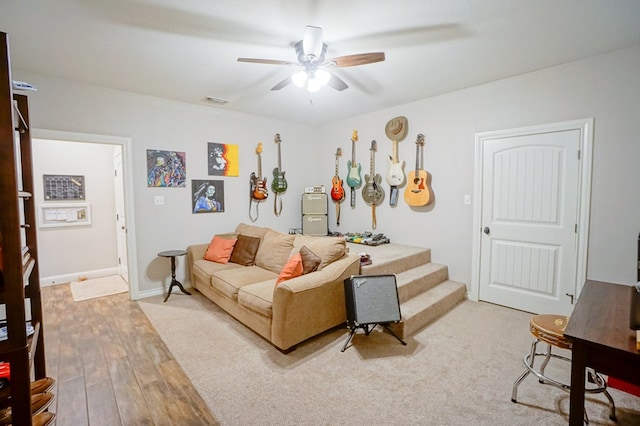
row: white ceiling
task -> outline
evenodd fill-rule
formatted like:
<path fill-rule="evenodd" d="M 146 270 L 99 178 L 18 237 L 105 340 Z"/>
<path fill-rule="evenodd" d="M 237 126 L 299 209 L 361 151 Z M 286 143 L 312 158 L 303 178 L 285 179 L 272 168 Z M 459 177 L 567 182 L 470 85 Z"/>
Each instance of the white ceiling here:
<path fill-rule="evenodd" d="M 14 78 L 19 79 L 20 70 L 199 105 L 205 95 L 230 101 L 226 106 L 206 106 L 272 117 L 288 121 L 317 125 L 536 70 L 640 43 L 640 1 L 634 0 L 211 0 L 5 0 L 0 3 L 0 30 L 9 34 Z M 238 56 L 296 61 L 292 43 L 302 39 L 306 24 L 323 27 L 328 58 L 350 54 L 384 51 L 386 62 L 334 70 L 350 87 L 340 93 L 328 87 L 312 95 L 292 84 L 277 92 L 269 89 L 295 71 L 292 67 L 236 62 Z"/>

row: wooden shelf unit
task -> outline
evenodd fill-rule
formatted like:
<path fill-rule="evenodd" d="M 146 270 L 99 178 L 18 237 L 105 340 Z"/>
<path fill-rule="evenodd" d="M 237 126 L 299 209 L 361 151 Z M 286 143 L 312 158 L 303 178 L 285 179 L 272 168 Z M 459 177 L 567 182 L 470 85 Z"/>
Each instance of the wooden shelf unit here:
<path fill-rule="evenodd" d="M 13 82 L 11 74 L 8 35 L 0 32 L 0 148 L 3 154 L 0 158 L 0 244 L 2 251 L 2 269 L 0 273 L 0 303 L 5 310 L 8 338 L 0 343 L 0 360 L 10 362 L 11 374 L 10 385 L 0 390 L 0 406 L 12 406 L 12 424 L 32 425 L 30 382 L 46 376 L 42 314 L 42 306 L 39 281 L 35 202 L 32 196 L 34 186 L 28 104 L 27 96 L 13 93 Z M 35 330 L 32 336 L 27 336 L 26 324 L 30 320 Z"/>

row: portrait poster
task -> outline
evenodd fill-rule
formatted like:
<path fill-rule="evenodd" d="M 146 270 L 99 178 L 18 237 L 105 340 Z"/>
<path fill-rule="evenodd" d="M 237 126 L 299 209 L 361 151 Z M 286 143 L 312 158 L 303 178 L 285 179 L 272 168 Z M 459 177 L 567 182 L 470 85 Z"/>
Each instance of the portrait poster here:
<path fill-rule="evenodd" d="M 192 213 L 196 214 L 201 213 L 215 213 L 224 212 L 224 181 L 220 180 L 192 180 Z"/>
<path fill-rule="evenodd" d="M 238 145 L 232 144 L 223 144 L 208 142 L 208 174 L 214 176 L 239 176 L 239 154 Z"/>
<path fill-rule="evenodd" d="M 186 187 L 186 153 L 184 152 L 157 150 L 147 150 L 147 187 Z"/>

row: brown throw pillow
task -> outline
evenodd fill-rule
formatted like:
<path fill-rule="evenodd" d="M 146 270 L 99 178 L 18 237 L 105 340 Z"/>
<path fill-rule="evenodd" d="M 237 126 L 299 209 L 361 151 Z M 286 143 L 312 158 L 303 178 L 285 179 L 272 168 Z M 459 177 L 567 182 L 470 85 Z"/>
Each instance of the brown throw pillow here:
<path fill-rule="evenodd" d="M 304 275 L 317 270 L 322 260 L 322 259 L 313 252 L 306 247 L 307 246 L 302 246 L 299 252 L 301 256 L 302 260 L 303 270 L 302 274 Z"/>
<path fill-rule="evenodd" d="M 245 266 L 250 266 L 254 265 L 255 258 L 260 242 L 260 238 L 247 236 L 241 234 L 237 236 L 237 241 L 233 249 L 233 251 L 229 260 L 230 262 Z"/>

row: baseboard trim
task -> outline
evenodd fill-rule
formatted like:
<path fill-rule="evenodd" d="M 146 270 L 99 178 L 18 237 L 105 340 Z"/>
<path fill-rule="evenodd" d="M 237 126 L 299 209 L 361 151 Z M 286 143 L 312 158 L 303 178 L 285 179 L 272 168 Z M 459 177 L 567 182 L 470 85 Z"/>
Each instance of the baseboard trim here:
<path fill-rule="evenodd" d="M 85 277 L 89 279 L 98 278 L 107 276 L 119 274 L 119 270 L 118 266 L 113 268 L 109 268 L 98 270 L 76 272 L 60 275 L 40 278 L 40 286 L 43 287 L 49 286 L 69 283 L 78 280 L 81 276 Z"/>

